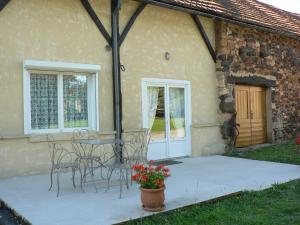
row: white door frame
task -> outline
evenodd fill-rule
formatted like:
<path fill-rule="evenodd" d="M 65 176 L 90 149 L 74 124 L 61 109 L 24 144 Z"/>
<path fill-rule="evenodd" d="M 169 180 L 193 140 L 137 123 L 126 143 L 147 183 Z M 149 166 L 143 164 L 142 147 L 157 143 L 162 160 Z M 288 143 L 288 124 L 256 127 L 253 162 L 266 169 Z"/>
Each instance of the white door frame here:
<path fill-rule="evenodd" d="M 157 86 L 164 87 L 165 89 L 165 94 L 169 91 L 168 88 L 171 87 L 183 87 L 185 91 L 185 105 L 186 113 L 185 111 L 186 123 L 186 156 L 191 156 L 192 152 L 191 147 L 191 88 L 190 81 L 184 80 L 163 79 L 157 78 L 142 78 L 142 99 L 141 97 L 142 105 L 142 110 L 143 128 L 148 128 L 148 105 L 147 101 L 144 100 L 147 99 L 147 87 L 150 86 Z M 170 141 L 171 140 L 167 141 L 167 152 L 169 149 Z M 168 151 L 166 155 L 170 155 Z M 158 140 L 154 142 L 161 142 Z M 168 98 L 167 101 L 169 101 Z M 169 124 L 166 125 L 169 126 Z M 168 135 L 167 132 L 166 135 Z M 170 109 L 165 109 L 168 110 Z"/>

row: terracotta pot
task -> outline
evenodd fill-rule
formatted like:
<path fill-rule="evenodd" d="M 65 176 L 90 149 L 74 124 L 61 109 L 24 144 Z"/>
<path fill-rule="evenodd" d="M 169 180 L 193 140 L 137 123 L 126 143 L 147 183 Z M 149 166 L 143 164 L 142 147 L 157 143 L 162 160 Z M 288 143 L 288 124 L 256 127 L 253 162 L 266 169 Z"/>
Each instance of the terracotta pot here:
<path fill-rule="evenodd" d="M 162 211 L 165 207 L 164 203 L 165 197 L 164 193 L 165 187 L 165 186 L 159 189 L 148 189 L 140 188 L 141 192 L 141 199 L 143 206 L 144 210 L 154 212 Z"/>

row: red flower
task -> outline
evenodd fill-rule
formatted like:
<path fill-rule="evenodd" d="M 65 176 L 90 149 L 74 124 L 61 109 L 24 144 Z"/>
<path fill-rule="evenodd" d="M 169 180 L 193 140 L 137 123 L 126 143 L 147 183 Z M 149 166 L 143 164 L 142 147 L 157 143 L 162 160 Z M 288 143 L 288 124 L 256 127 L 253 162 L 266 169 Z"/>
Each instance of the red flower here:
<path fill-rule="evenodd" d="M 170 171 L 169 168 L 163 168 L 163 171 L 168 173 Z"/>
<path fill-rule="evenodd" d="M 300 145 L 300 134 L 298 134 L 295 140 L 296 145 Z"/>
<path fill-rule="evenodd" d="M 148 176 L 146 175 L 142 175 L 141 180 L 142 182 L 146 182 L 148 178 Z"/>
<path fill-rule="evenodd" d="M 156 167 L 156 171 L 159 171 L 165 167 L 163 166 L 165 165 L 161 164 Z"/>
<path fill-rule="evenodd" d="M 136 174 L 131 177 L 132 181 L 138 181 L 139 177 L 140 179 L 140 174 Z"/>
<path fill-rule="evenodd" d="M 152 172 L 154 171 L 154 169 L 151 165 L 150 168 L 149 166 L 147 171 Z"/>
<path fill-rule="evenodd" d="M 156 189 L 161 187 L 164 186 L 164 180 L 171 175 L 169 173 L 170 170 L 163 165 L 154 166 L 151 164 L 150 165 L 145 167 L 143 164 L 137 164 L 132 166 L 132 168 L 135 172 L 135 174 L 131 177 L 132 181 L 134 181 L 141 185 L 141 187 L 151 189 Z M 149 162 L 153 163 L 153 161 Z"/>

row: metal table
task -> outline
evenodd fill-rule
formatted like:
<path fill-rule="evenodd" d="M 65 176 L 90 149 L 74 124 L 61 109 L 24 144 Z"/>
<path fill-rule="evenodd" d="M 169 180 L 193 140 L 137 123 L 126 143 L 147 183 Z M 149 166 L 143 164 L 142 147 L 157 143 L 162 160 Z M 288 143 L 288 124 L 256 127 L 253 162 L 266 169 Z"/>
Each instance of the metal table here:
<path fill-rule="evenodd" d="M 94 169 L 100 168 L 101 170 L 101 180 L 106 179 L 103 177 L 103 173 L 102 171 L 104 167 L 105 169 L 105 163 L 110 160 L 114 157 L 114 148 L 116 144 L 121 143 L 114 139 L 82 139 L 80 140 L 76 140 L 72 143 L 80 145 L 80 149 L 77 153 L 78 156 L 77 161 L 79 161 L 82 168 L 80 170 L 81 175 L 81 179 L 80 183 L 82 191 L 84 192 L 83 185 L 83 183 L 89 182 L 90 181 L 86 181 L 86 178 L 90 173 L 91 177 L 91 181 L 93 184 L 97 192 L 97 189 L 94 177 Z M 112 150 L 106 159 L 106 153 L 103 148 L 103 152 L 99 154 L 95 154 L 95 150 L 100 146 L 104 146 L 102 145 L 111 145 L 112 149 Z M 122 141 L 121 141 L 122 144 L 124 142 Z M 94 165 L 97 164 L 97 166 Z"/>

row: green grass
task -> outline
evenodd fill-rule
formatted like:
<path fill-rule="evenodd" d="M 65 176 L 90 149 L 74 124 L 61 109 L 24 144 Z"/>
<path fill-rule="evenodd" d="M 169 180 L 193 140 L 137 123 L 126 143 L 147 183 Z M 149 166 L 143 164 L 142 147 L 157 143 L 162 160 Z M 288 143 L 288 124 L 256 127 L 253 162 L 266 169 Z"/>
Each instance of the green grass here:
<path fill-rule="evenodd" d="M 67 128 L 74 128 L 79 127 L 77 128 L 84 127 L 88 127 L 88 120 L 80 120 L 76 121 L 64 121 L 64 127 Z"/>
<path fill-rule="evenodd" d="M 300 225 L 300 180 L 296 180 L 288 183 L 273 186 L 272 188 L 261 191 L 251 192 L 244 192 L 240 195 L 232 197 L 212 203 L 199 204 L 148 217 L 138 219 L 121 224 L 124 225 Z"/>
<path fill-rule="evenodd" d="M 225 154 L 225 155 L 229 156 L 236 157 L 251 159 L 260 160 L 277 162 L 295 164 L 300 165 L 300 154 L 295 152 L 295 144 L 293 143 L 288 143 L 286 144 L 281 144 L 264 147 L 261 148 L 256 150 L 242 151 L 237 151 L 235 150 Z"/>
<path fill-rule="evenodd" d="M 153 132 L 158 132 L 165 131 L 165 119 L 163 118 L 155 118 L 152 129 L 150 130 Z M 175 126 L 174 122 L 172 121 L 177 120 L 177 123 L 180 124 L 180 127 L 184 127 L 184 118 L 172 118 L 170 122 L 170 129 L 173 130 L 171 129 L 176 129 Z"/>
<path fill-rule="evenodd" d="M 156 132 L 165 131 L 165 122 L 164 118 L 155 118 L 151 131 L 154 132 Z"/>
<path fill-rule="evenodd" d="M 300 225 L 300 179 L 283 184 L 275 185 L 270 188 L 262 191 L 242 192 L 241 195 L 233 196 L 226 199 L 217 201 L 210 203 L 202 203 L 187 207 L 151 216 L 130 221 L 121 225 Z M 255 150 L 240 152 L 235 151 L 225 154 L 229 156 L 252 159 L 288 163 L 300 165 L 300 155 L 294 152 L 295 145 L 291 143 L 283 144 L 265 147 Z"/>

